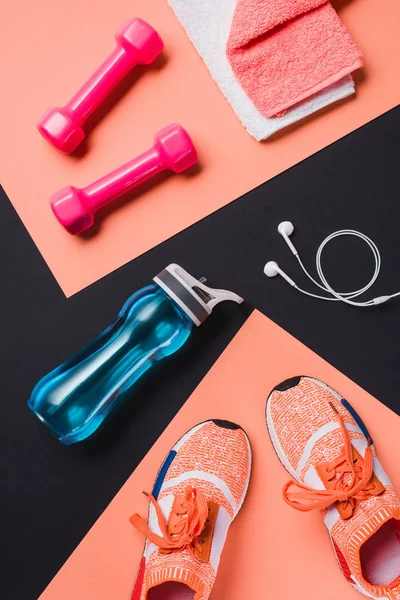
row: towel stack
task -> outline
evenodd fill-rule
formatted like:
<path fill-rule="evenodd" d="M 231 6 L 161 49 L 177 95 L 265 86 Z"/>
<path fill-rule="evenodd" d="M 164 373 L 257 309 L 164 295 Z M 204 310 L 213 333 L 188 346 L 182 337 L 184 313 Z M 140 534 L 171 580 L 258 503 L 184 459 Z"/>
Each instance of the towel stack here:
<path fill-rule="evenodd" d="M 363 66 L 361 53 L 330 3 L 324 0 L 167 0 L 225 96 L 250 134 L 258 140 L 265 139 L 277 131 L 309 115 L 330 104 L 353 94 L 355 90 L 351 72 Z"/>

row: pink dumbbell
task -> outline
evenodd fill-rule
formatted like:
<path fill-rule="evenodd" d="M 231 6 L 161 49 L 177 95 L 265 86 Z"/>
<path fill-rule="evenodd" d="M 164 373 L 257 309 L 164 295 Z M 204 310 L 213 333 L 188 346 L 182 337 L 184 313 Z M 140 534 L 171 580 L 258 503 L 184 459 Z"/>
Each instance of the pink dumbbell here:
<path fill-rule="evenodd" d="M 197 163 L 197 152 L 187 132 L 179 124 L 172 124 L 159 131 L 155 137 L 155 143 L 151 149 L 107 175 L 83 189 L 79 189 L 71 186 L 62 189 L 51 197 L 50 202 L 53 212 L 61 224 L 72 234 L 78 234 L 92 226 L 94 222 L 94 215 L 98 209 L 155 175 L 165 170 L 169 170 L 179 173 Z"/>
<path fill-rule="evenodd" d="M 58 149 L 67 154 L 72 153 L 85 137 L 83 126 L 87 118 L 103 101 L 108 95 L 133 67 L 139 64 L 147 65 L 153 62 L 163 49 L 163 43 L 158 33 L 147 22 L 135 17 L 123 25 L 116 34 L 117 47 L 106 60 L 65 106 L 48 110 L 39 121 L 37 126 L 41 134 Z"/>

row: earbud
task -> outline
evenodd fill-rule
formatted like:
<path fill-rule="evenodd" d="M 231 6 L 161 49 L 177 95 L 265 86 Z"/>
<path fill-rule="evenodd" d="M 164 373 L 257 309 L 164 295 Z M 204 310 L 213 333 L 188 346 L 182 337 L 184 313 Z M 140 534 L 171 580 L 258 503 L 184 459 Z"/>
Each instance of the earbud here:
<path fill-rule="evenodd" d="M 295 287 L 296 285 L 294 281 L 284 272 L 281 270 L 277 262 L 273 261 L 269 261 L 265 266 L 264 269 L 264 273 L 269 277 L 274 277 L 279 274 L 280 275 L 292 286 Z"/>
<path fill-rule="evenodd" d="M 289 236 L 291 236 L 294 231 L 294 227 L 292 223 L 288 221 L 284 221 L 279 224 L 278 229 L 279 234 L 281 235 L 287 244 L 294 255 L 297 255 L 298 253 L 295 247 L 291 241 L 290 242 Z"/>
<path fill-rule="evenodd" d="M 294 231 L 294 226 L 291 222 L 287 221 L 283 221 L 285 222 L 281 222 L 278 226 L 278 232 L 282 235 L 291 236 Z"/>
<path fill-rule="evenodd" d="M 277 274 L 278 276 L 278 264 L 274 261 L 269 261 L 264 267 L 264 274 L 268 276 L 267 277 L 271 278 L 276 276 Z"/>
<path fill-rule="evenodd" d="M 323 296 L 309 292 L 299 287 L 279 266 L 277 262 L 273 261 L 269 261 L 264 267 L 264 274 L 271 278 L 280 275 L 293 287 L 303 294 L 318 299 L 332 301 L 340 301 L 353 306 L 362 307 L 368 307 L 382 304 L 395 297 L 400 297 L 400 292 L 393 294 L 376 297 L 370 300 L 362 301 L 356 301 L 354 300 L 371 288 L 376 281 L 380 272 L 381 264 L 381 257 L 378 249 L 375 243 L 367 236 L 357 231 L 351 230 L 341 230 L 333 233 L 323 240 L 318 249 L 316 257 L 316 268 L 320 283 L 311 275 L 304 265 L 295 247 L 289 238 L 292 234 L 294 230 L 293 224 L 287 220 L 279 224 L 278 231 L 285 241 L 296 258 L 304 273 L 312 283 L 329 295 Z M 322 253 L 326 245 L 334 239 L 343 236 L 353 236 L 365 242 L 372 252 L 375 264 L 374 272 L 368 283 L 360 289 L 349 292 L 337 292 L 328 282 L 322 268 Z"/>

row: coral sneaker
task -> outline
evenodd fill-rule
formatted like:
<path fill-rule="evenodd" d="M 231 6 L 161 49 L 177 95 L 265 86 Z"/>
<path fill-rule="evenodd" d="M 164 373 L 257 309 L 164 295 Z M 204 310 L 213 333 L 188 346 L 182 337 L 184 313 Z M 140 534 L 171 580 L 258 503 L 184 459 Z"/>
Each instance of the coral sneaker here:
<path fill-rule="evenodd" d="M 213 587 L 223 547 L 229 527 L 241 507 L 246 495 L 251 471 L 251 451 L 247 436 L 239 426 L 227 421 L 213 420 L 199 424 L 182 437 L 170 452 L 160 469 L 151 494 L 148 523 L 136 514 L 131 517 L 132 524 L 147 537 L 145 548 L 131 600 L 207 600 Z"/>
<path fill-rule="evenodd" d="M 387 598 L 393 600 L 400 598 L 400 503 L 387 476 L 378 459 L 369 434 L 361 419 L 349 403 L 336 392 L 320 381 L 309 377 L 295 377 L 284 382 L 274 388 L 267 401 L 267 423 L 271 439 L 278 457 L 293 479 L 283 489 L 284 500 L 292 507 L 300 511 L 321 510 L 339 564 L 346 578 L 354 588 L 371 598 Z"/>

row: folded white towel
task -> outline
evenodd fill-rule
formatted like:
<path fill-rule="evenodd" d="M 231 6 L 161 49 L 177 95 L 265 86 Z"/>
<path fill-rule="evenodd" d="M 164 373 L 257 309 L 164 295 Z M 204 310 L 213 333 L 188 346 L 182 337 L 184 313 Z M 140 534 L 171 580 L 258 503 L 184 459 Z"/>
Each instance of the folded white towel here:
<path fill-rule="evenodd" d="M 231 105 L 249 134 L 259 141 L 268 138 L 276 132 L 339 100 L 352 95 L 355 91 L 353 79 L 350 75 L 288 111 L 283 117 L 266 118 L 259 112 L 243 90 L 234 75 L 226 55 L 226 45 L 231 26 L 236 0 L 168 0 L 169 4 L 208 68 L 212 76 Z"/>

